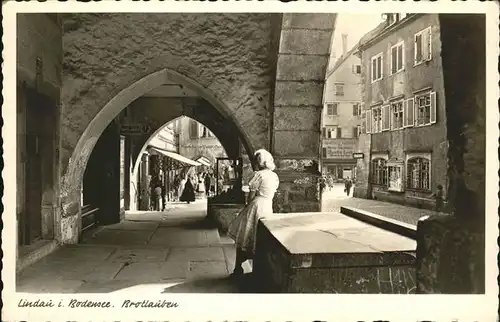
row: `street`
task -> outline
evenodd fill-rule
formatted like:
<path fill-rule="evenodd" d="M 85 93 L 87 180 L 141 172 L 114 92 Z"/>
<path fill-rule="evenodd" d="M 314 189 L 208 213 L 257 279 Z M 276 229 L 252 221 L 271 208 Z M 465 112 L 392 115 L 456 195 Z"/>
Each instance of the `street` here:
<path fill-rule="evenodd" d="M 64 246 L 57 251 L 24 270 L 17 278 L 17 291 L 32 293 L 83 293 L 142 292 L 153 294 L 174 292 L 187 293 L 242 293 L 241 287 L 228 277 L 233 268 L 235 257 L 235 246 L 232 240 L 220 237 L 216 228 L 212 228 L 205 220 L 206 200 L 198 200 L 192 204 L 178 203 L 171 205 L 163 212 L 137 212 L 127 213 L 126 220 L 118 224 L 103 227 L 84 239 L 81 244 Z M 248 262 L 244 264 L 245 272 L 250 272 L 251 268 Z"/>

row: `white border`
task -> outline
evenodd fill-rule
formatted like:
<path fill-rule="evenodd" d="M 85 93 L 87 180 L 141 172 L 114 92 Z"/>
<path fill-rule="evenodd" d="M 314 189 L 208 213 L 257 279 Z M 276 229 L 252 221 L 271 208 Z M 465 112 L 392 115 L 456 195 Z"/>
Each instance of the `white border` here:
<path fill-rule="evenodd" d="M 71 310 L 51 309 L 17 309 L 18 294 L 13 293 L 13 279 L 15 268 L 15 229 L 9 232 L 8 227 L 15 227 L 16 189 L 16 158 L 15 154 L 16 136 L 16 114 L 15 110 L 16 74 L 15 24 L 15 12 L 155 12 L 159 11 L 180 12 L 334 12 L 381 13 L 386 12 L 455 13 L 459 12 L 478 13 L 487 13 L 487 66 L 495 66 L 487 69 L 487 106 L 497 106 L 497 99 L 499 95 L 497 66 L 498 52 L 498 5 L 494 2 L 463 1 L 415 2 L 374 1 L 366 2 L 309 2 L 301 1 L 286 3 L 275 1 L 250 1 L 204 2 L 182 1 L 146 2 L 106 1 L 85 3 L 72 1 L 64 2 L 12 2 L 3 4 L 4 52 L 4 80 L 2 93 L 4 98 L 2 136 L 4 140 L 4 168 L 2 173 L 5 186 L 3 199 L 4 213 L 2 217 L 4 225 L 2 250 L 4 251 L 2 277 L 4 283 L 2 320 L 55 321 L 75 320 L 80 321 L 98 320 L 127 321 L 135 320 L 202 321 L 242 320 L 253 321 L 312 321 L 320 319 L 327 321 L 372 321 L 377 320 L 400 321 L 419 321 L 423 320 L 444 321 L 494 321 L 498 304 L 498 286 L 496 280 L 498 269 L 496 261 L 498 226 L 498 179 L 496 175 L 486 176 L 486 219 L 487 235 L 485 248 L 487 257 L 486 268 L 486 295 L 335 295 L 331 294 L 311 295 L 259 295 L 162 294 L 160 298 L 180 302 L 180 307 L 176 309 L 135 309 L 131 310 L 109 309 L 105 311 L 97 309 L 75 309 Z M 497 157 L 499 116 L 497 108 L 488 108 L 486 112 L 487 132 L 486 153 L 486 173 L 497 173 L 499 166 Z M 111 294 L 80 295 L 74 298 L 100 299 L 113 298 Z M 42 298 L 58 300 L 69 296 L 52 294 Z M 136 299 L 149 298 L 148 294 L 133 294 Z"/>

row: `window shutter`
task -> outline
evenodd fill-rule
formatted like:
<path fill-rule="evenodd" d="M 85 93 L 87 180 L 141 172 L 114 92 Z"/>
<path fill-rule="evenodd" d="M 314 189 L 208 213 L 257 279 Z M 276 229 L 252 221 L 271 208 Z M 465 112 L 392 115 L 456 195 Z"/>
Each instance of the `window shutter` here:
<path fill-rule="evenodd" d="M 377 78 L 383 78 L 383 58 L 381 55 L 379 58 L 379 67 L 378 65 L 379 71 L 379 77 Z"/>
<path fill-rule="evenodd" d="M 327 138 L 326 128 L 324 127 L 323 126 L 322 133 L 324 138 Z"/>
<path fill-rule="evenodd" d="M 372 112 L 371 110 L 367 110 L 365 114 L 366 115 L 365 122 L 365 126 L 366 132 L 367 134 L 371 133 L 372 129 Z"/>
<path fill-rule="evenodd" d="M 431 60 L 432 58 L 432 28 L 430 27 L 427 32 L 426 46 L 427 50 L 427 56 L 426 56 L 428 60 Z"/>
<path fill-rule="evenodd" d="M 376 75 L 377 70 L 376 67 L 377 63 L 377 59 L 373 59 L 371 60 L 372 66 L 372 75 L 371 80 L 373 81 L 377 78 Z"/>
<path fill-rule="evenodd" d="M 408 113 L 407 108 L 408 110 L 408 100 L 403 100 L 403 128 L 407 127 L 408 125 L 408 121 L 407 117 Z"/>
<path fill-rule="evenodd" d="M 327 148 L 324 148 L 323 146 L 322 151 L 322 155 L 325 159 L 327 156 Z"/>
<path fill-rule="evenodd" d="M 397 48 L 399 47 L 393 47 L 391 50 L 391 73 L 394 74 L 396 72 L 397 68 Z"/>
<path fill-rule="evenodd" d="M 337 130 L 337 138 L 342 138 L 342 128 L 338 127 Z"/>
<path fill-rule="evenodd" d="M 357 104 L 353 104 L 353 116 L 357 116 Z"/>
<path fill-rule="evenodd" d="M 358 136 L 358 129 L 357 127 L 353 127 L 352 130 L 352 136 L 353 138 L 357 138 Z"/>
<path fill-rule="evenodd" d="M 408 118 L 408 127 L 413 127 L 415 124 L 415 116 L 416 112 L 415 103 L 415 98 L 410 98 L 406 101 L 408 101 L 408 114 L 407 112 Z"/>
<path fill-rule="evenodd" d="M 388 105 L 384 105 L 386 106 L 382 106 L 381 110 L 382 126 L 382 131 L 385 131 L 390 129 L 390 106 Z"/>
<path fill-rule="evenodd" d="M 403 69 L 404 65 L 404 43 L 398 47 L 398 61 L 397 68 L 398 70 Z"/>
<path fill-rule="evenodd" d="M 430 95 L 430 99 L 431 103 L 430 108 L 430 123 L 432 124 L 436 123 L 437 117 L 437 109 L 436 102 L 437 104 L 436 97 L 436 92 L 431 92 Z"/>

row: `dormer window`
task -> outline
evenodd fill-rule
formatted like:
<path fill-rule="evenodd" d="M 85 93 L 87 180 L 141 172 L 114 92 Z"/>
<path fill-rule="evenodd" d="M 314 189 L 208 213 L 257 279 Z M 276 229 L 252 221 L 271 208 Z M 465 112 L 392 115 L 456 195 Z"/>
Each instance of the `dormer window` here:
<path fill-rule="evenodd" d="M 386 16 L 387 18 L 388 26 L 390 26 L 406 18 L 407 14 L 405 13 L 390 13 Z"/>

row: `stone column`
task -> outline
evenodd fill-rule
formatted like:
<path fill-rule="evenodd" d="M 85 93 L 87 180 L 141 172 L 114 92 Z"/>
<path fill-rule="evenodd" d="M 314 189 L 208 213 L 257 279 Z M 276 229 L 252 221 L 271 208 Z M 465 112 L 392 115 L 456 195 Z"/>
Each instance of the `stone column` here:
<path fill-rule="evenodd" d="M 283 14 L 277 65 L 272 128 L 272 138 L 271 151 L 276 158 L 277 172 L 280 177 L 280 188 L 275 198 L 274 207 L 274 212 L 299 212 L 320 211 L 320 200 L 318 186 L 319 171 L 318 170 L 320 134 L 320 122 L 322 107 L 323 88 L 336 14 Z"/>

